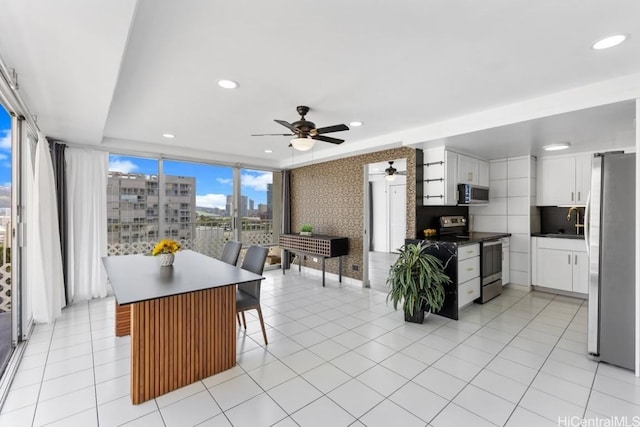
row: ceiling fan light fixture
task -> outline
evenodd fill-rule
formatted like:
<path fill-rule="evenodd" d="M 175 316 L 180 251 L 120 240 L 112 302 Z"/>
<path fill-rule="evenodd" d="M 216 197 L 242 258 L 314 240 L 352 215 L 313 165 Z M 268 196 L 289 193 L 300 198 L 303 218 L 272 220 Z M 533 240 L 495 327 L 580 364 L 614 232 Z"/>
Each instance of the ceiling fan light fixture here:
<path fill-rule="evenodd" d="M 175 138 L 175 135 L 173 134 L 167 133 L 163 133 L 162 135 L 164 138 L 171 139 Z"/>
<path fill-rule="evenodd" d="M 348 124 L 353 127 L 358 127 L 363 125 L 363 122 L 359 121 L 353 121 Z"/>
<path fill-rule="evenodd" d="M 601 50 L 610 48 L 618 45 L 625 41 L 629 37 L 624 34 L 619 34 L 606 37 L 597 41 L 592 45 L 592 49 L 597 50 Z"/>
<path fill-rule="evenodd" d="M 290 141 L 292 146 L 297 150 L 302 151 L 306 151 L 310 150 L 313 146 L 314 144 L 314 140 L 310 138 L 295 138 Z"/>
<path fill-rule="evenodd" d="M 393 161 L 389 161 L 389 166 L 385 171 L 385 179 L 388 181 L 393 181 L 395 180 L 397 175 L 396 176 L 397 169 L 393 167 Z"/>
<path fill-rule="evenodd" d="M 567 149 L 571 146 L 570 142 L 563 142 L 561 143 L 553 144 L 544 146 L 543 149 L 546 151 L 557 151 Z"/>
<path fill-rule="evenodd" d="M 239 86 L 238 82 L 231 80 L 225 79 L 223 79 L 218 81 L 218 85 L 223 88 L 228 89 L 235 89 L 239 87 Z"/>

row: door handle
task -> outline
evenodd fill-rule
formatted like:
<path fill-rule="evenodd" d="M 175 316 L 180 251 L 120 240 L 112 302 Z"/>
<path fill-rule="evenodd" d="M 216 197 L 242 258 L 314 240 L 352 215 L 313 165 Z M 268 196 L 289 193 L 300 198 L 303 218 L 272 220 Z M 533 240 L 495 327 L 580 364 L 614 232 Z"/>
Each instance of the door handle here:
<path fill-rule="evenodd" d="M 571 201 L 574 201 L 574 192 L 571 192 Z"/>
<path fill-rule="evenodd" d="M 575 255 L 574 264 L 577 265 L 578 263 L 578 258 L 577 254 Z"/>
<path fill-rule="evenodd" d="M 571 254 L 568 254 L 568 263 L 570 266 L 571 262 Z"/>
<path fill-rule="evenodd" d="M 581 199 L 581 193 L 579 190 L 578 195 L 578 199 L 576 200 L 580 201 Z"/>

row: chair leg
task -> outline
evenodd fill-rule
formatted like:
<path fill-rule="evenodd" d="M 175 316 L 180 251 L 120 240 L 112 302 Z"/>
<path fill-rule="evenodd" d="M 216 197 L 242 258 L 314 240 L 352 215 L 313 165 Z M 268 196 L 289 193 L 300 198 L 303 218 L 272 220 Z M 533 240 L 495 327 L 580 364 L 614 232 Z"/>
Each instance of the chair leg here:
<path fill-rule="evenodd" d="M 236 314 L 239 327 L 241 327 L 241 324 L 240 315 L 238 311 Z"/>
<path fill-rule="evenodd" d="M 246 320 L 245 316 L 244 311 L 241 312 L 243 324 L 245 331 L 247 328 L 246 324 Z"/>
<path fill-rule="evenodd" d="M 258 305 L 257 308 L 256 307 L 258 313 L 264 339 L 265 345 L 269 345 L 268 344 L 265 327 L 262 314 L 260 305 Z"/>

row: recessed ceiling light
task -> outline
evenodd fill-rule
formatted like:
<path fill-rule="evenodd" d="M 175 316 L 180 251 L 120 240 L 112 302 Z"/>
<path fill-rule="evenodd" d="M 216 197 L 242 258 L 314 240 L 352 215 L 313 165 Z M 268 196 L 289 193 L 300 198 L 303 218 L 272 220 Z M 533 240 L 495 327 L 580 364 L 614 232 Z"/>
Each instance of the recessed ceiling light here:
<path fill-rule="evenodd" d="M 351 123 L 350 121 L 350 126 L 354 127 L 358 127 L 363 125 L 363 122 L 359 121 L 352 121 Z"/>
<path fill-rule="evenodd" d="M 555 151 L 562 150 L 566 149 L 570 147 L 570 142 L 562 142 L 564 143 L 560 143 L 548 145 L 543 147 L 544 150 L 549 151 Z"/>
<path fill-rule="evenodd" d="M 595 50 L 600 50 L 610 48 L 618 45 L 625 41 L 629 36 L 622 34 L 618 34 L 604 38 L 594 43 L 591 47 Z"/>
<path fill-rule="evenodd" d="M 270 149 L 265 149 L 264 152 L 267 153 L 271 153 L 274 152 Z"/>
<path fill-rule="evenodd" d="M 239 84 L 236 82 L 232 80 L 228 80 L 224 79 L 218 81 L 218 85 L 223 88 L 228 89 L 234 89 L 239 87 Z"/>
<path fill-rule="evenodd" d="M 165 138 L 171 139 L 176 137 L 174 136 L 176 135 L 168 133 L 164 133 L 161 135 Z"/>

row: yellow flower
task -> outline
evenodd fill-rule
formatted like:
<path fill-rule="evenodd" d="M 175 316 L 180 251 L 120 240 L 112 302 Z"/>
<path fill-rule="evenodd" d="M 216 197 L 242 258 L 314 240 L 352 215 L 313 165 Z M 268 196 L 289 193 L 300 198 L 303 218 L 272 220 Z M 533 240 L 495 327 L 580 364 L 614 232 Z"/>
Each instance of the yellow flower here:
<path fill-rule="evenodd" d="M 152 255 L 155 256 L 161 254 L 174 254 L 180 250 L 180 245 L 176 241 L 169 239 L 163 239 L 155 245 L 152 251 Z"/>

